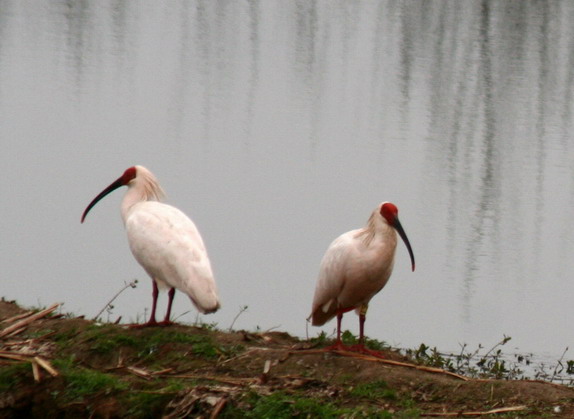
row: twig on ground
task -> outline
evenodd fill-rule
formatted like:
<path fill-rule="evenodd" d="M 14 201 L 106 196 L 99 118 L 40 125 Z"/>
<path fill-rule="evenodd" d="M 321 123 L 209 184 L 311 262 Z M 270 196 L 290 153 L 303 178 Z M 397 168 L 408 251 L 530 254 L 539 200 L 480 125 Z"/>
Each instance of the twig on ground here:
<path fill-rule="evenodd" d="M 168 377 L 175 378 L 201 379 L 220 382 L 236 386 L 239 385 L 252 384 L 258 380 L 255 378 L 244 378 L 224 377 L 208 376 L 198 375 L 178 374 L 176 375 L 167 375 Z"/>
<path fill-rule="evenodd" d="M 46 360 L 45 359 L 38 356 L 33 357 L 34 361 L 51 375 L 55 377 L 59 375 L 58 371 L 54 369 L 50 363 Z"/>
<path fill-rule="evenodd" d="M 34 312 L 31 311 L 27 311 L 27 312 L 2 320 L 0 323 L 10 323 L 12 322 L 28 316 Z"/>
<path fill-rule="evenodd" d="M 51 375 L 55 377 L 59 375 L 58 371 L 54 369 L 50 362 L 43 358 L 38 356 L 28 355 L 24 355 L 17 353 L 5 351 L 0 351 L 0 358 L 10 359 L 15 361 L 24 362 L 30 362 L 32 368 L 34 380 L 37 382 L 41 381 L 40 367 L 46 371 Z"/>
<path fill-rule="evenodd" d="M 213 410 L 210 416 L 210 419 L 216 419 L 219 415 L 225 406 L 227 402 L 227 397 L 221 397 L 218 401 Z"/>
<path fill-rule="evenodd" d="M 498 408 L 487 411 L 479 411 L 457 412 L 433 412 L 421 413 L 421 416 L 434 417 L 454 417 L 475 416 L 479 416 L 496 414 L 500 414 L 517 411 L 526 410 L 528 406 L 521 405 L 519 406 L 514 406 L 510 407 Z"/>
<path fill-rule="evenodd" d="M 46 309 L 31 315 L 7 327 L 0 332 L 0 338 L 8 335 L 17 330 L 22 331 L 28 325 L 36 320 L 46 316 L 56 310 L 62 303 L 56 303 Z"/>
<path fill-rule="evenodd" d="M 379 358 L 354 352 L 336 350 L 332 352 L 340 355 L 353 357 L 369 361 L 379 362 L 381 363 L 415 369 L 433 373 L 438 373 L 448 375 L 465 381 L 469 381 L 469 378 L 443 369 L 431 367 L 421 366 L 413 364 Z M 291 354 L 302 354 L 325 353 L 325 351 L 321 349 L 315 350 L 311 349 L 311 350 L 290 351 Z"/>

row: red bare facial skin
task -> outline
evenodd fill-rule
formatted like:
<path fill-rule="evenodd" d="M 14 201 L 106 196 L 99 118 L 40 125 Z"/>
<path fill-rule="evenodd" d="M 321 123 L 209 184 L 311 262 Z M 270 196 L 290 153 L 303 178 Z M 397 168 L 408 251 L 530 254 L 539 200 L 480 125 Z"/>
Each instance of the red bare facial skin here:
<path fill-rule="evenodd" d="M 129 182 L 135 178 L 137 174 L 136 168 L 135 166 L 127 169 L 125 171 L 121 178 L 124 185 L 127 185 Z"/>
<path fill-rule="evenodd" d="M 393 204 L 389 202 L 385 202 L 381 207 L 380 213 L 387 221 L 389 225 L 393 226 L 398 216 L 398 211 L 397 207 Z"/>

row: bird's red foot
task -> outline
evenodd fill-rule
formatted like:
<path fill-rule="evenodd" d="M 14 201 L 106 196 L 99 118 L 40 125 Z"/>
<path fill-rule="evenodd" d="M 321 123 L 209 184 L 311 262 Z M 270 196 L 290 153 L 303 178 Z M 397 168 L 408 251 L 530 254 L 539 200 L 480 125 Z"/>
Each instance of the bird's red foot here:
<path fill-rule="evenodd" d="M 345 345 L 340 341 L 336 341 L 335 343 L 329 346 L 323 348 L 322 350 L 327 351 L 352 351 L 351 347 Z"/>
<path fill-rule="evenodd" d="M 385 357 L 381 351 L 372 350 L 365 347 L 364 344 L 355 344 L 357 345 L 352 345 L 349 349 L 350 351 L 355 352 L 383 359 L 385 359 Z"/>
<path fill-rule="evenodd" d="M 163 327 L 168 326 L 173 324 L 172 322 L 168 321 L 163 321 L 159 322 L 155 321 L 148 321 L 148 322 L 140 324 L 131 324 L 127 327 L 136 329 L 150 327 Z"/>
<path fill-rule="evenodd" d="M 145 322 L 147 323 L 137 324 L 131 324 L 127 326 L 130 328 L 135 329 L 139 329 L 149 327 L 153 327 L 158 326 L 158 323 L 156 322 Z"/>

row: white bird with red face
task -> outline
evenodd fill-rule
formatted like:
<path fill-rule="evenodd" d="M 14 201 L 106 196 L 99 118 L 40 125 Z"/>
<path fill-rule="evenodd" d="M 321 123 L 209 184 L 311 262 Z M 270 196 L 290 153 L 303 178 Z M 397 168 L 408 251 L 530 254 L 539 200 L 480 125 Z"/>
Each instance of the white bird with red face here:
<path fill-rule="evenodd" d="M 389 202 L 382 202 L 372 213 L 365 227 L 344 233 L 332 242 L 322 259 L 310 317 L 314 326 L 321 326 L 334 317 L 337 316 L 337 341 L 326 350 L 352 350 L 380 356 L 364 347 L 364 323 L 369 302 L 386 284 L 392 272 L 398 232 L 407 247 L 411 260 L 413 272 L 415 268 L 415 260 L 410 244 L 399 220 L 397 207 Z M 341 343 L 341 322 L 344 313 L 355 309 L 359 317 L 360 332 L 358 345 L 349 348 Z"/>
<path fill-rule="evenodd" d="M 195 307 L 202 313 L 212 313 L 218 310 L 220 306 L 215 282 L 210 262 L 201 236 L 194 223 L 179 209 L 161 202 L 165 194 L 154 175 L 143 166 L 134 166 L 129 168 L 116 180 L 95 197 L 85 210 L 81 219 L 82 223 L 93 206 L 104 197 L 121 186 L 127 186 L 128 189 L 121 203 L 121 214 L 126 230 L 130 248 L 135 258 L 153 280 L 153 303 L 150 317 L 147 323 L 139 326 L 169 325 L 172 305 L 176 289 L 188 295 Z M 157 322 L 155 316 L 159 288 L 169 288 L 168 296 L 169 300 L 166 315 L 162 322 Z"/>

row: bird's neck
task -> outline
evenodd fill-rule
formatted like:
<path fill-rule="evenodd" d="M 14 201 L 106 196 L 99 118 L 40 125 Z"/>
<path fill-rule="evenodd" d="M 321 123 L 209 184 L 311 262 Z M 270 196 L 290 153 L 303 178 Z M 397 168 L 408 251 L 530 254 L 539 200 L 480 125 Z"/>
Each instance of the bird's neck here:
<path fill-rule="evenodd" d="M 139 188 L 133 188 L 129 187 L 122 201 L 121 206 L 121 214 L 124 225 L 133 207 L 137 204 L 142 202 L 151 201 L 158 201 L 157 197 L 153 196 L 149 196 L 143 189 Z"/>
<path fill-rule="evenodd" d="M 384 240 L 383 241 L 396 240 L 396 234 L 393 228 L 386 223 L 382 218 L 378 212 L 374 211 L 371 215 L 368 221 L 366 226 L 358 233 L 357 237 L 362 237 L 364 244 L 368 247 L 372 242 L 376 238 Z"/>
<path fill-rule="evenodd" d="M 143 171 L 140 175 L 140 177 L 133 181 L 128 185 L 128 189 L 123 199 L 121 206 L 121 212 L 122 218 L 125 224 L 131 209 L 137 203 L 148 201 L 161 201 L 165 196 L 164 192 L 155 178 L 151 173 Z"/>

